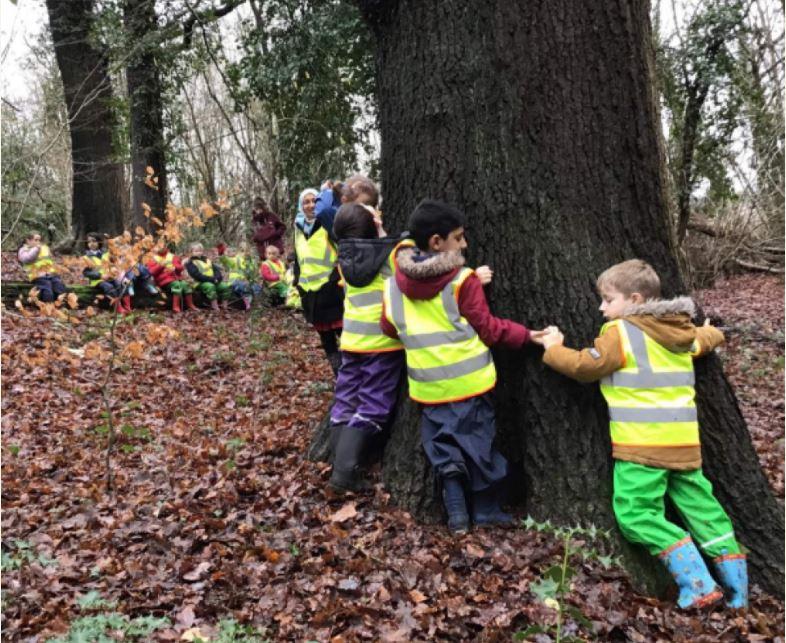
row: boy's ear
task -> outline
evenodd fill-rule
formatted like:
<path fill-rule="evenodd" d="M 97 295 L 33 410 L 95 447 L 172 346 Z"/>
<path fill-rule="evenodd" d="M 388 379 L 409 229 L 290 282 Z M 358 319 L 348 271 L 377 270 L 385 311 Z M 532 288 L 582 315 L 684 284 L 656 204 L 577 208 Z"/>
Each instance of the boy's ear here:
<path fill-rule="evenodd" d="M 429 249 L 435 252 L 439 252 L 444 241 L 442 237 L 438 234 L 434 234 L 429 238 L 428 243 Z"/>
<path fill-rule="evenodd" d="M 639 304 L 644 303 L 645 299 L 642 294 L 637 292 L 632 292 L 629 298 L 632 303 Z"/>

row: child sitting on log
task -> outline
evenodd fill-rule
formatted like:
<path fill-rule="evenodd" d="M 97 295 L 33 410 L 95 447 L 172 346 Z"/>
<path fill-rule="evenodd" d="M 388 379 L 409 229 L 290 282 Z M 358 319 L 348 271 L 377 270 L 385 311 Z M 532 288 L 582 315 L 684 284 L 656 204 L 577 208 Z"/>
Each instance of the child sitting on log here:
<path fill-rule="evenodd" d="M 268 289 L 271 294 L 271 303 L 274 305 L 279 305 L 285 302 L 289 288 L 286 279 L 286 274 L 287 268 L 281 260 L 279 250 L 276 246 L 270 245 L 265 248 L 265 260 L 260 266 L 260 273 L 264 284 Z"/>
<path fill-rule="evenodd" d="M 565 347 L 563 334 L 553 326 L 541 341 L 545 348 L 543 361 L 558 372 L 582 382 L 601 381 L 600 389 L 609 406 L 610 430 L 614 462 L 613 507 L 622 534 L 631 542 L 643 545 L 667 567 L 679 587 L 678 607 L 703 607 L 723 597 L 705 564 L 702 554 L 712 560 L 716 576 L 727 593 L 727 606 L 734 608 L 748 607 L 747 560 L 736 540 L 732 524 L 702 472 L 701 450 L 695 400 L 693 359 L 711 351 L 724 342 L 723 334 L 706 320 L 703 327 L 695 327 L 691 321 L 695 307 L 690 297 L 662 300 L 660 281 L 652 266 L 636 258 L 613 266 L 600 275 L 596 285 L 602 299 L 600 310 L 608 321 L 603 325 L 593 347 L 579 351 Z M 664 499 L 668 495 L 685 524 L 687 531 L 665 518 Z"/>
<path fill-rule="evenodd" d="M 193 301 L 192 289 L 190 284 L 184 279 L 184 268 L 180 258 L 171 252 L 165 241 L 160 241 L 150 255 L 150 260 L 145 264 L 155 281 L 155 285 L 170 297 L 173 312 L 181 313 L 183 304 L 190 310 L 198 310 Z"/>
<path fill-rule="evenodd" d="M 87 233 L 86 238 L 86 250 L 83 258 L 87 264 L 83 270 L 83 275 L 89 282 L 90 286 L 97 287 L 108 301 L 113 301 L 117 312 L 121 314 L 130 313 L 132 309 L 131 298 L 132 293 L 128 291 L 132 286 L 130 280 L 125 276 L 121 278 L 112 275 L 109 254 L 103 246 L 103 238 L 97 233 Z"/>
<path fill-rule="evenodd" d="M 190 244 L 190 256 L 185 265 L 187 272 L 196 283 L 195 289 L 207 300 L 214 311 L 219 311 L 219 303 L 222 309 L 227 309 L 232 292 L 231 286 L 224 282 L 220 269 L 217 264 L 208 259 L 204 253 L 204 247 L 200 242 Z"/>
<path fill-rule="evenodd" d="M 482 288 L 494 275 L 486 265 L 474 271 L 466 267 L 462 252 L 467 246 L 464 234 L 464 215 L 453 206 L 433 200 L 424 200 L 414 209 L 409 222 L 409 231 L 417 247 L 402 248 L 396 253 L 396 273 L 385 281 L 383 313 L 380 323 L 385 334 L 402 342 L 405 348 L 410 398 L 422 405 L 421 433 L 424 450 L 439 478 L 450 532 L 465 533 L 471 522 L 478 526 L 510 523 L 513 519 L 500 508 L 500 487 L 508 472 L 507 460 L 492 446 L 495 435 L 495 414 L 490 395 L 496 384 L 496 370 L 489 347 L 499 345 L 517 349 L 539 336 L 520 324 L 492 316 Z"/>
<path fill-rule="evenodd" d="M 18 251 L 18 259 L 26 273 L 28 279 L 38 291 L 40 301 L 47 303 L 55 301 L 58 296 L 67 292 L 66 287 L 56 273 L 54 261 L 48 245 L 42 243 L 41 233 L 31 232 L 25 238 L 25 242 Z"/>
<path fill-rule="evenodd" d="M 233 294 L 242 301 L 245 310 L 250 310 L 252 303 L 253 295 L 252 284 L 249 278 L 249 274 L 253 274 L 251 271 L 251 259 L 246 252 L 238 252 L 231 246 L 226 246 L 223 254 L 220 258 L 221 265 L 226 269 L 227 273 L 226 281 L 229 285 Z"/>

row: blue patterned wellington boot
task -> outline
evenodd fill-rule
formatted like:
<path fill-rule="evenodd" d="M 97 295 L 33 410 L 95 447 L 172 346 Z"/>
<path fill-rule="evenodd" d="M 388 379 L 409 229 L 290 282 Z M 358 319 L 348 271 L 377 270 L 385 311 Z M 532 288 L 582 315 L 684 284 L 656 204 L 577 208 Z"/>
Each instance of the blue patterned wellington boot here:
<path fill-rule="evenodd" d="M 664 550 L 659 555 L 673 577 L 679 589 L 678 606 L 682 609 L 703 607 L 717 601 L 723 596 L 714 580 L 710 575 L 704 560 L 690 537 L 686 537 Z"/>
<path fill-rule="evenodd" d="M 745 554 L 728 554 L 717 557 L 713 560 L 716 573 L 722 587 L 726 590 L 727 598 L 726 603 L 727 607 L 736 609 L 748 607 L 748 579 L 746 559 Z"/>

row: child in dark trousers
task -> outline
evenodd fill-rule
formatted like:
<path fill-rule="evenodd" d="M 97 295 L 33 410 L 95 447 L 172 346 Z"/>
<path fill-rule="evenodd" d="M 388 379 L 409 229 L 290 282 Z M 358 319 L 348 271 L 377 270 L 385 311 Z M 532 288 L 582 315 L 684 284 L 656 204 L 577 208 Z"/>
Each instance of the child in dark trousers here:
<path fill-rule="evenodd" d="M 338 264 L 345 290 L 343 328 L 340 345 L 342 360 L 335 387 L 335 402 L 331 410 L 331 438 L 334 445 L 333 469 L 329 485 L 336 491 L 358 490 L 356 472 L 369 441 L 386 429 L 398 398 L 398 389 L 403 359 L 403 346 L 400 341 L 386 336 L 380 328 L 384 280 L 393 274 L 395 248 L 413 244 L 386 237 L 373 208 L 356 202 L 340 206 L 332 227 L 338 243 Z"/>
<path fill-rule="evenodd" d="M 691 322 L 695 304 L 689 297 L 661 300 L 660 280 L 650 265 L 636 258 L 613 266 L 599 276 L 597 286 L 602 299 L 600 309 L 607 320 L 592 348 L 579 351 L 563 347 L 564 336 L 554 326 L 542 339 L 545 363 L 562 374 L 583 382 L 601 381 L 601 392 L 608 403 L 614 468 L 613 508 L 621 531 L 628 540 L 646 547 L 652 555 L 657 555 L 672 574 L 679 588 L 678 607 L 700 607 L 717 601 L 722 597 L 699 551 L 712 560 L 717 577 L 727 594 L 727 605 L 733 608 L 747 608 L 748 594 L 746 559 L 735 537 L 733 526 L 701 470 L 701 451 L 695 401 L 693 358 L 711 351 L 725 340 L 722 333 L 708 324 L 697 328 Z M 670 497 L 688 531 L 665 518 L 664 497 Z"/>
<path fill-rule="evenodd" d="M 18 251 L 18 259 L 27 275 L 28 279 L 39 292 L 39 299 L 43 302 L 52 302 L 67 291 L 65 286 L 57 274 L 53 258 L 48 245 L 42 243 L 41 234 L 33 232 L 28 234 L 25 238 L 25 242 Z"/>
<path fill-rule="evenodd" d="M 422 404 L 421 436 L 424 449 L 441 482 L 443 499 L 448 516 L 448 528 L 455 533 L 467 532 L 471 518 L 475 525 L 508 524 L 512 518 L 500 509 L 500 486 L 508 471 L 507 460 L 491 446 L 495 435 L 495 416 L 490 394 L 496 383 L 496 372 L 489 346 L 497 345 L 519 348 L 538 336 L 520 324 L 495 317 L 489 311 L 482 286 L 491 279 L 491 271 L 485 266 L 474 271 L 465 267 L 462 252 L 466 247 L 463 214 L 451 206 L 437 201 L 423 200 L 410 217 L 409 229 L 417 247 L 400 249 L 396 256 L 396 272 L 385 282 L 383 312 L 380 325 L 387 336 L 400 339 L 405 348 L 410 398 Z"/>

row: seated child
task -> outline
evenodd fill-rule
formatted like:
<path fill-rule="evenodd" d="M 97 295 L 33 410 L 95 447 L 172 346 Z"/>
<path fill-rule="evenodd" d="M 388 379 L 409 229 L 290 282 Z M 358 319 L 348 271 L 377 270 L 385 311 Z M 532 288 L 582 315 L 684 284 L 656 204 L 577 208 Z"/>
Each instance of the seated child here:
<path fill-rule="evenodd" d="M 252 286 L 249 280 L 249 268 L 251 263 L 247 253 L 237 252 L 232 246 L 226 246 L 223 254 L 220 259 L 221 264 L 227 271 L 227 276 L 226 281 L 230 285 L 232 293 L 239 299 L 242 300 L 245 310 L 250 310 L 253 296 Z"/>
<path fill-rule="evenodd" d="M 97 233 L 87 233 L 86 238 L 86 250 L 84 258 L 87 265 L 83 270 L 83 276 L 89 280 L 89 285 L 98 288 L 107 300 L 114 300 L 117 312 L 122 314 L 130 313 L 132 309 L 131 300 L 131 295 L 128 291 L 130 284 L 130 279 L 113 277 L 111 273 L 110 259 L 109 254 L 103 246 L 102 237 Z"/>
<path fill-rule="evenodd" d="M 424 200 L 414 209 L 409 222 L 410 234 L 418 247 L 400 249 L 397 254 L 395 275 L 386 280 L 381 325 L 386 335 L 400 339 L 405 348 L 410 398 L 422 404 L 421 434 L 424 449 L 442 484 L 442 496 L 448 516 L 448 528 L 455 533 L 467 532 L 471 518 L 475 525 L 508 524 L 512 518 L 500 509 L 500 486 L 508 472 L 507 460 L 492 447 L 495 433 L 494 408 L 489 395 L 496 383 L 496 372 L 489 346 L 498 345 L 519 349 L 530 340 L 530 331 L 520 324 L 495 317 L 489 311 L 482 286 L 492 278 L 488 267 L 474 271 L 465 267 L 462 252 L 468 245 L 464 237 L 464 215 L 454 207 L 437 201 Z"/>
<path fill-rule="evenodd" d="M 179 257 L 173 254 L 164 241 L 160 241 L 151 253 L 149 261 L 145 264 L 155 282 L 156 286 L 171 297 L 172 310 L 178 313 L 182 311 L 183 302 L 189 310 L 198 310 L 193 301 L 192 289 L 190 284 L 183 277 L 184 268 Z"/>
<path fill-rule="evenodd" d="M 688 296 L 662 301 L 659 278 L 650 265 L 640 260 L 629 260 L 608 268 L 596 281 L 602 300 L 600 310 L 607 319 L 592 347 L 579 351 L 563 347 L 564 336 L 554 327 L 540 340 L 546 349 L 543 362 L 564 375 L 585 382 L 601 380 L 601 392 L 608 403 L 614 467 L 613 507 L 621 532 L 630 541 L 644 546 L 667 566 L 679 588 L 678 607 L 701 607 L 722 597 L 699 551 L 712 559 L 718 580 L 728 593 L 728 607 L 746 608 L 748 595 L 746 559 L 736 540 L 732 524 L 712 492 L 712 486 L 702 473 L 699 434 L 695 402 L 693 358 L 711 351 L 724 341 L 722 333 L 708 324 L 697 328 L 691 322 L 695 304 Z M 666 519 L 664 512 L 664 496 L 669 496 L 684 522 L 688 532 Z"/>
<path fill-rule="evenodd" d="M 41 235 L 35 232 L 30 232 L 25 238 L 25 242 L 18 251 L 18 258 L 27 275 L 28 279 L 38 291 L 40 302 L 53 302 L 60 295 L 67 291 L 66 287 L 56 273 L 54 262 L 48 245 L 42 244 Z"/>
<path fill-rule="evenodd" d="M 260 266 L 260 273 L 263 279 L 263 283 L 270 291 L 272 295 L 272 303 L 277 306 L 285 302 L 289 288 L 285 279 L 286 273 L 286 267 L 280 258 L 280 254 L 279 250 L 276 246 L 270 245 L 265 248 L 265 260 Z"/>
<path fill-rule="evenodd" d="M 184 264 L 189 275 L 196 283 L 195 289 L 209 302 L 212 309 L 218 312 L 220 300 L 221 308 L 227 309 L 232 292 L 231 286 L 224 282 L 219 267 L 205 256 L 203 245 L 197 241 L 189 246 L 191 256 Z"/>
<path fill-rule="evenodd" d="M 413 242 L 387 238 L 372 208 L 356 203 L 347 203 L 338 209 L 333 225 L 334 234 L 338 242 L 338 264 L 345 290 L 343 328 L 340 344 L 342 362 L 336 378 L 334 404 L 331 410 L 331 440 L 334 446 L 333 467 L 329 485 L 338 492 L 358 490 L 356 472 L 370 439 L 386 429 L 397 402 L 404 347 L 400 340 L 387 337 L 380 328 L 384 282 L 394 271 L 394 257 L 397 245 L 411 247 Z"/>

